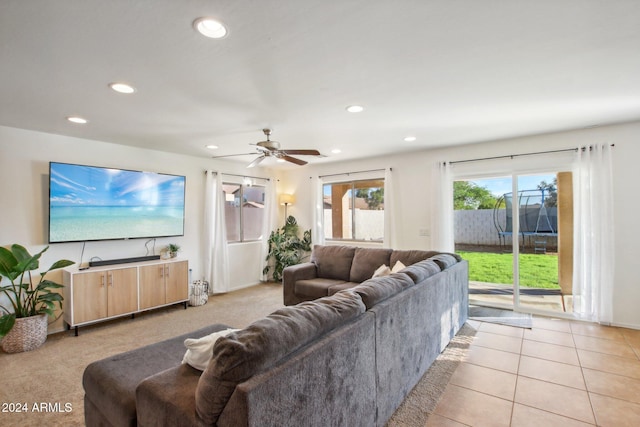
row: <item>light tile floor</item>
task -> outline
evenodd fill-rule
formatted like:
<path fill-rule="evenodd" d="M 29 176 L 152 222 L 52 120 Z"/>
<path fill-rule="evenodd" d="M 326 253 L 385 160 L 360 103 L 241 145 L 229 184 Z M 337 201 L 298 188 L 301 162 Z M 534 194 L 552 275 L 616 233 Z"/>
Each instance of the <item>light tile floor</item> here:
<path fill-rule="evenodd" d="M 616 427 L 640 426 L 640 330 L 610 327 L 588 323 L 538 317 L 534 317 L 532 330 L 474 321 L 467 321 L 477 332 L 465 360 L 458 366 L 433 414 L 429 418 L 426 427 L 484 426 L 538 427 L 608 426 Z"/>

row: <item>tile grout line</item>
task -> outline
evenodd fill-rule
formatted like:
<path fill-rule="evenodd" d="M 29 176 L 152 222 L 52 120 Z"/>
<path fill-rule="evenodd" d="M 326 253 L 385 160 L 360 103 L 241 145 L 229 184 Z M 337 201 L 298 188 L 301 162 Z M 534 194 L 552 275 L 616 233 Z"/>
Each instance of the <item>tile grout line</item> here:
<path fill-rule="evenodd" d="M 591 397 L 591 396 L 585 375 L 585 370 L 584 372 L 585 367 L 582 365 L 582 361 L 580 357 L 580 352 L 579 354 L 578 349 L 576 346 L 576 351 L 578 358 L 578 362 L 580 366 L 580 370 L 585 387 L 585 389 L 591 410 L 591 411 L 595 425 L 598 425 L 598 420 Z M 573 332 L 572 334 L 572 340 L 573 338 Z M 575 345 L 575 339 L 574 342 Z"/>

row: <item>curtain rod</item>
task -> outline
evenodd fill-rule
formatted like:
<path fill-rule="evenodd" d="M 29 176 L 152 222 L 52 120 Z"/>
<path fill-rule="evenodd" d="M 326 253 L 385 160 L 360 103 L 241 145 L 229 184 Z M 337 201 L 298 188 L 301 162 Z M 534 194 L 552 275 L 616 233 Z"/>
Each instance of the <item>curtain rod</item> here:
<path fill-rule="evenodd" d="M 376 169 L 361 171 L 350 172 L 333 174 L 324 175 L 320 175 L 317 177 L 322 178 L 329 177 L 333 176 L 346 175 L 363 173 L 374 172 L 383 171 L 387 170 L 384 168 L 380 168 L 382 169 Z M 392 171 L 392 168 L 389 168 L 390 171 Z"/>
<path fill-rule="evenodd" d="M 239 177 L 246 178 L 259 179 L 263 180 L 270 181 L 270 178 L 266 178 L 254 176 L 244 175 L 235 174 L 220 172 L 213 171 L 211 172 L 216 174 L 219 173 L 223 175 Z M 206 170 L 204 171 L 205 175 L 209 172 Z"/>
<path fill-rule="evenodd" d="M 448 162 L 451 164 L 464 163 L 477 161 L 492 160 L 497 159 L 512 158 L 524 156 L 536 155 L 556 153 L 575 151 L 579 148 L 572 148 L 570 149 L 564 149 L 536 152 L 517 154 L 489 157 L 473 159 L 454 161 Z M 615 144 L 611 144 L 610 147 L 615 147 Z M 586 149 L 583 146 L 582 150 Z"/>

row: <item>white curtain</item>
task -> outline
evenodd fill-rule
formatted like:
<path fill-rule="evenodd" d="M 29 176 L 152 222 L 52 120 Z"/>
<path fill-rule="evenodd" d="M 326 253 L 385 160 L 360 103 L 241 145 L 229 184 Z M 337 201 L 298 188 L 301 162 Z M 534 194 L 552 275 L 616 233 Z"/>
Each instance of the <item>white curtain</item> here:
<path fill-rule="evenodd" d="M 310 180 L 312 199 L 313 226 L 312 227 L 312 244 L 325 245 L 324 228 L 324 209 L 323 186 L 323 180 L 319 177 L 312 177 Z"/>
<path fill-rule="evenodd" d="M 209 170 L 206 174 L 205 190 L 204 223 L 204 230 L 205 234 L 204 243 L 204 268 L 205 276 L 210 284 L 210 293 L 223 293 L 228 291 L 230 286 L 228 245 L 227 244 L 225 216 L 225 211 L 224 207 L 225 201 L 224 193 L 222 189 L 222 179 L 221 174 Z"/>
<path fill-rule="evenodd" d="M 434 166 L 432 175 L 434 194 L 431 212 L 431 249 L 441 251 L 452 252 L 455 250 L 454 243 L 454 227 L 453 220 L 454 216 L 453 207 L 453 180 L 451 170 L 451 166 L 449 162 L 439 162 Z"/>
<path fill-rule="evenodd" d="M 397 236 L 395 223 L 397 219 L 396 210 L 396 204 L 394 199 L 395 195 L 392 176 L 392 168 L 385 168 L 384 183 L 384 238 L 383 245 L 387 248 L 396 248 L 397 244 Z"/>
<path fill-rule="evenodd" d="M 608 143 L 578 148 L 575 172 L 574 193 L 574 206 L 575 212 L 573 302 L 575 312 L 588 319 L 605 324 L 612 323 L 612 300 L 614 280 L 614 235 L 612 165 L 612 148 Z"/>
<path fill-rule="evenodd" d="M 274 182 L 274 178 L 266 181 L 265 188 L 265 196 L 264 213 L 261 243 L 261 258 L 259 275 L 264 281 L 268 278 L 262 273 L 267 264 L 266 258 L 268 254 L 269 246 L 268 241 L 271 231 L 275 229 L 275 222 L 277 219 L 277 210 L 278 206 Z"/>

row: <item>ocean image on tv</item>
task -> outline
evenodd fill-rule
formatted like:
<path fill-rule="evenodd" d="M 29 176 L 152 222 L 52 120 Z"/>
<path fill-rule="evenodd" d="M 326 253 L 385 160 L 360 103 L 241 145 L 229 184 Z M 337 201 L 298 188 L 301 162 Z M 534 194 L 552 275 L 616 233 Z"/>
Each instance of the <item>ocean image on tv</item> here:
<path fill-rule="evenodd" d="M 184 235 L 184 209 L 185 177 L 161 174 L 58 163 L 51 163 L 50 172 L 50 201 L 49 242 L 83 241 Z"/>

